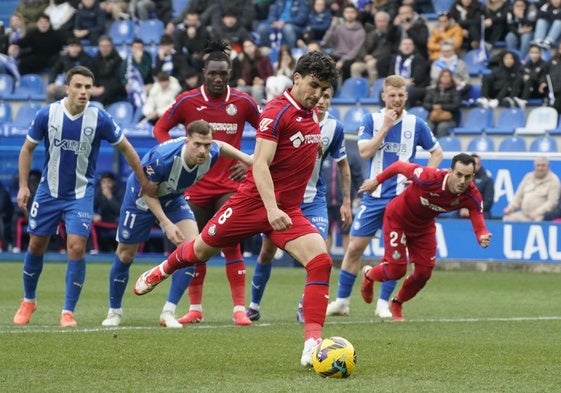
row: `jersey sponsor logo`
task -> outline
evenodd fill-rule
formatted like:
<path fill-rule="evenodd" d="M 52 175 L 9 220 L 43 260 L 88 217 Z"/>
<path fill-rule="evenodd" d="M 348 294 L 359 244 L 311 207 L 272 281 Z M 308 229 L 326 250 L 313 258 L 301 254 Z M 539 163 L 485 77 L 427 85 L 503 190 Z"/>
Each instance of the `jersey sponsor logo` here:
<path fill-rule="evenodd" d="M 421 197 L 420 198 L 421 205 L 425 206 L 434 211 L 439 212 L 445 212 L 447 211 L 443 208 L 437 205 L 430 203 L 428 199 Z"/>
<path fill-rule="evenodd" d="M 273 119 L 268 118 L 264 118 L 260 121 L 258 131 L 263 131 L 263 132 L 267 131 L 270 125 L 273 121 Z"/>
<path fill-rule="evenodd" d="M 415 169 L 413 175 L 414 173 L 414 176 L 418 177 L 422 174 L 423 170 L 423 168 L 421 167 L 419 167 Z"/>
<path fill-rule="evenodd" d="M 301 147 L 302 143 L 307 144 L 321 144 L 322 140 L 322 138 L 321 134 L 319 134 L 303 135 L 301 131 L 298 131 L 298 132 L 292 135 L 288 140 L 292 141 L 294 147 L 296 148 Z"/>
<path fill-rule="evenodd" d="M 54 139 L 54 146 L 64 150 L 72 151 L 76 154 L 84 153 L 88 151 L 87 150 L 89 143 L 66 139 Z"/>
<path fill-rule="evenodd" d="M 216 232 L 216 225 L 214 224 L 212 224 L 207 231 L 208 235 L 211 236 L 215 236 Z"/>
<path fill-rule="evenodd" d="M 215 132 L 225 132 L 228 134 L 236 134 L 238 127 L 239 126 L 235 123 L 218 123 L 210 122 L 209 124 L 211 125 Z"/>
<path fill-rule="evenodd" d="M 233 116 L 237 114 L 238 110 L 236 105 L 232 103 L 228 105 L 227 105 L 226 109 L 226 113 L 231 116 Z"/>

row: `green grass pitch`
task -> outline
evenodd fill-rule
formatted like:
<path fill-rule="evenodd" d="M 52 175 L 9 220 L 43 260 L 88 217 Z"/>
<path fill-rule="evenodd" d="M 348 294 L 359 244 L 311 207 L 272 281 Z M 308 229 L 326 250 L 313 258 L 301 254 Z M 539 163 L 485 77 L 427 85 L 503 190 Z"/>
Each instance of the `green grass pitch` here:
<path fill-rule="evenodd" d="M 299 365 L 304 329 L 295 321 L 295 309 L 304 284 L 304 270 L 294 268 L 274 268 L 262 305 L 262 320 L 249 327 L 234 327 L 231 320 L 232 304 L 223 267 L 209 266 L 203 302 L 205 322 L 175 330 L 160 328 L 157 321 L 170 283 L 165 283 L 146 296 L 137 297 L 132 294 L 132 282 L 151 265 L 143 263 L 133 265 L 128 289 L 124 301 L 124 316 L 121 328 L 103 329 L 100 324 L 106 313 L 109 263 L 89 263 L 85 287 L 75 315 L 80 327 L 62 330 L 58 325 L 63 298 L 65 263 L 46 263 L 38 289 L 38 307 L 29 326 L 17 327 L 11 321 L 22 293 L 21 262 L 0 263 L 0 392 L 370 392 L 467 392 L 471 393 L 486 392 L 556 392 L 561 390 L 561 288 L 559 274 L 519 272 L 435 271 L 431 280 L 419 295 L 404 307 L 407 323 L 382 322 L 373 317 L 374 306 L 362 303 L 357 282 L 351 303 L 351 315 L 347 317 L 327 317 L 323 336 L 343 336 L 352 342 L 359 354 L 356 372 L 347 380 L 325 380 Z M 333 269 L 330 296 L 335 298 L 338 270 Z M 247 290 L 249 299 L 251 268 L 248 268 Z M 186 311 L 187 301 L 179 305 L 179 314 Z"/>

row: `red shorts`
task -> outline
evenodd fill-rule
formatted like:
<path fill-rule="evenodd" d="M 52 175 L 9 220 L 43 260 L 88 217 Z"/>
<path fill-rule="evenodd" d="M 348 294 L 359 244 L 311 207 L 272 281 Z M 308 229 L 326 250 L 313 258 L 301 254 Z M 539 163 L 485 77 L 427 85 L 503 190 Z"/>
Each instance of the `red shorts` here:
<path fill-rule="evenodd" d="M 389 263 L 402 264 L 407 264 L 407 254 L 410 262 L 424 266 L 430 267 L 434 267 L 436 263 L 436 252 L 437 248 L 436 237 L 436 227 L 434 222 L 422 230 L 415 229 L 414 231 L 408 229 L 396 219 L 387 214 L 384 217 L 383 223 L 384 241 L 384 248 L 385 250 L 383 260 Z"/>
<path fill-rule="evenodd" d="M 319 233 L 302 212 L 299 206 L 289 210 L 284 210 L 292 220 L 292 226 L 287 230 L 280 232 L 273 229 L 268 221 L 266 209 L 261 201 L 237 193 L 232 196 L 208 222 L 201 232 L 202 241 L 215 248 L 222 248 L 235 245 L 241 241 L 259 233 L 265 233 L 273 243 L 279 247 L 284 249 L 287 242 L 310 233 Z"/>

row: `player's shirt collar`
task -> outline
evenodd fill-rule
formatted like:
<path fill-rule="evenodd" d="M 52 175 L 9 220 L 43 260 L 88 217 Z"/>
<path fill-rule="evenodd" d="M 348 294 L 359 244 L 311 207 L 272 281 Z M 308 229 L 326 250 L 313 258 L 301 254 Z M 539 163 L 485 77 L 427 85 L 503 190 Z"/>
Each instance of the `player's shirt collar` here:
<path fill-rule="evenodd" d="M 206 87 L 206 83 L 202 85 L 201 84 L 200 90 L 203 97 L 206 102 L 209 102 L 211 98 L 207 92 Z M 226 86 L 226 93 L 220 98 L 224 97 L 223 101 L 226 102 L 228 102 L 230 98 L 231 93 L 230 86 Z"/>
<path fill-rule="evenodd" d="M 292 89 L 286 89 L 283 94 L 288 101 L 295 107 L 299 110 L 304 110 L 300 105 L 293 97 L 290 93 Z"/>
<path fill-rule="evenodd" d="M 85 106 L 84 111 L 81 112 L 76 114 L 77 115 L 72 115 L 69 111 L 66 105 L 67 99 L 69 98 L 65 97 L 60 100 L 61 104 L 62 107 L 65 114 L 69 119 L 74 120 L 78 119 L 82 115 L 89 104 L 89 103 Z"/>

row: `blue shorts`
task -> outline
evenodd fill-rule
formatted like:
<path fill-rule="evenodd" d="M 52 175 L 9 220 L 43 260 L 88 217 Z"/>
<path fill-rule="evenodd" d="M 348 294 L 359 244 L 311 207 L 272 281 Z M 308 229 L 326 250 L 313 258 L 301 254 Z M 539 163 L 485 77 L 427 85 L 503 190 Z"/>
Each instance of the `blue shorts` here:
<path fill-rule="evenodd" d="M 359 208 L 355 216 L 351 227 L 350 236 L 368 237 L 381 236 L 381 231 L 385 209 L 390 200 L 384 199 L 374 198 L 368 195 L 363 197 Z"/>
<path fill-rule="evenodd" d="M 155 223 L 156 219 L 152 212 L 144 206 L 137 206 L 137 197 L 131 193 L 127 192 L 121 207 L 119 222 L 116 238 L 117 241 L 124 244 L 135 244 L 143 242 L 149 239 L 151 229 Z M 195 220 L 194 215 L 189 206 L 181 194 L 175 198 L 164 202 L 163 210 L 166 215 L 174 224 L 180 221 L 188 219 Z"/>
<path fill-rule="evenodd" d="M 329 225 L 327 209 L 325 203 L 316 203 L 312 202 L 310 203 L 303 203 L 301 206 L 302 213 L 304 214 L 319 232 L 323 239 L 327 239 L 328 231 L 328 223 Z"/>
<path fill-rule="evenodd" d="M 93 196 L 89 192 L 86 197 L 79 199 L 60 199 L 52 197 L 49 193 L 43 192 L 39 189 L 29 210 L 28 233 L 39 236 L 50 236 L 56 234 L 60 221 L 64 221 L 67 234 L 89 237 L 93 215 Z"/>

